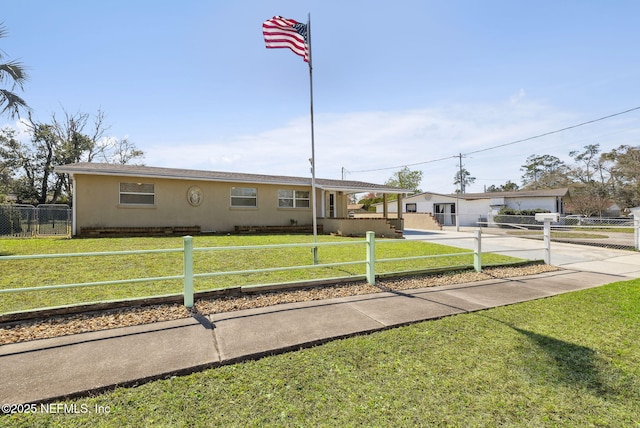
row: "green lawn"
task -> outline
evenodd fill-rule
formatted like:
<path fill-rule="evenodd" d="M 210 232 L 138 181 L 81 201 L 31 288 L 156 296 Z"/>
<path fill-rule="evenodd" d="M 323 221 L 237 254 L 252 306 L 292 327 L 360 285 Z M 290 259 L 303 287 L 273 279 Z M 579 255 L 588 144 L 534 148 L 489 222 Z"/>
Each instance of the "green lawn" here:
<path fill-rule="evenodd" d="M 0 289 L 16 288 L 178 275 L 182 274 L 182 253 L 129 255 L 40 259 L 36 260 L 0 260 Z M 171 280 L 65 289 L 4 294 L 0 300 L 0 313 L 38 308 L 89 302 L 182 293 L 182 280 Z M 129 250 L 182 248 L 183 238 L 101 238 L 93 239 L 0 239 L 0 255 L 54 254 Z M 311 248 L 287 248 L 194 252 L 194 273 L 220 272 L 275 267 L 313 265 Z M 254 274 L 230 275 L 195 279 L 196 291 L 247 285 L 361 275 L 365 274 L 365 264 L 337 267 Z M 312 237 L 303 235 L 271 235 L 267 236 L 194 236 L 194 248 L 313 242 Z M 413 241 L 397 241 L 393 243 L 379 242 L 376 251 L 376 259 L 469 252 L 458 248 Z M 347 246 L 319 247 L 319 263 L 365 260 L 365 248 L 362 239 L 320 236 L 319 242 L 355 242 Z M 382 263 L 377 263 L 376 272 L 381 273 L 417 269 L 427 269 L 448 266 L 473 266 L 472 254 L 431 259 Z M 488 254 L 483 257 L 483 264 L 513 263 L 518 260 L 504 255 Z"/>
<path fill-rule="evenodd" d="M 2 426 L 62 426 L 67 427 L 92 426 L 369 426 L 402 427 L 425 426 L 638 427 L 640 420 L 640 280 L 633 280 L 510 306 L 450 317 L 368 335 L 336 341 L 317 347 L 146 384 L 135 388 L 121 388 L 93 397 L 63 402 L 92 409 L 92 413 L 75 415 L 24 415 L 4 416 L 0 421 Z M 93 414 L 96 405 L 109 410 L 108 414 Z"/>

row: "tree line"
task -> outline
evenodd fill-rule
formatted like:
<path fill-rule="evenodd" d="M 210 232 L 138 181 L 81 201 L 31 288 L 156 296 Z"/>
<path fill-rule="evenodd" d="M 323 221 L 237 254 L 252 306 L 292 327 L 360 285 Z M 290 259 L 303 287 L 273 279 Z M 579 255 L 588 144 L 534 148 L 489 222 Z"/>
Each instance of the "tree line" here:
<path fill-rule="evenodd" d="M 49 120 L 45 122 L 34 120 L 32 111 L 25 100 L 15 92 L 22 89 L 29 78 L 22 63 L 8 58 L 0 48 L 0 116 L 7 115 L 12 119 L 19 118 L 26 129 L 26 138 L 19 134 L 18 130 L 7 126 L 0 129 L 0 202 L 5 202 L 10 194 L 19 203 L 41 204 L 50 203 L 67 202 L 71 193 L 69 178 L 64 174 L 56 174 L 53 167 L 70 163 L 95 161 L 123 164 L 140 161 L 145 154 L 126 138 L 119 139 L 107 135 L 109 127 L 106 123 L 106 114 L 100 110 L 94 115 L 82 112 L 72 114 L 64 110 L 62 117 L 52 114 Z M 0 39 L 7 36 L 6 28 L 0 22 Z"/>
<path fill-rule="evenodd" d="M 622 209 L 640 206 L 640 146 L 622 145 L 607 152 L 602 152 L 599 144 L 586 145 L 581 151 L 573 151 L 568 154 L 575 161 L 569 165 L 555 156 L 547 155 L 530 155 L 521 169 L 524 173 L 522 177 L 523 189 L 531 190 L 566 187 L 570 189 L 572 211 L 578 214 L 588 215 L 601 215 L 613 201 Z"/>
<path fill-rule="evenodd" d="M 61 120 L 54 114 L 49 122 L 35 121 L 31 116 L 23 122 L 27 130 L 28 138 L 25 142 L 17 138 L 17 131 L 9 127 L 0 128 L 0 195 L 12 195 L 18 203 L 40 204 L 51 203 L 68 203 L 71 192 L 69 178 L 66 174 L 59 174 L 54 171 L 54 166 L 80 162 L 91 162 L 96 161 L 123 164 L 139 161 L 144 155 L 128 138 L 117 139 L 106 135 L 108 127 L 105 123 L 105 114 L 100 110 L 94 115 L 83 113 L 71 114 L 65 111 Z"/>
<path fill-rule="evenodd" d="M 607 152 L 602 151 L 599 144 L 591 144 L 578 151 L 572 151 L 568 154 L 575 162 L 567 163 L 553 155 L 530 155 L 520 169 L 523 173 L 520 186 L 509 179 L 504 185 L 492 185 L 485 189 L 486 192 L 502 192 L 524 190 L 536 190 L 560 188 L 569 188 L 572 212 L 588 216 L 597 215 L 601 216 L 613 202 L 623 210 L 630 208 L 640 206 L 640 146 L 622 145 Z M 412 190 L 413 194 L 422 193 L 418 187 L 422 179 L 422 171 L 413 171 L 405 166 L 384 183 L 396 187 Z M 456 187 L 456 193 L 464 193 L 467 186 L 476 180 L 461 163 L 459 169 L 455 174 L 453 183 Z M 374 194 L 367 194 L 357 202 L 367 207 L 382 200 L 382 196 Z"/>

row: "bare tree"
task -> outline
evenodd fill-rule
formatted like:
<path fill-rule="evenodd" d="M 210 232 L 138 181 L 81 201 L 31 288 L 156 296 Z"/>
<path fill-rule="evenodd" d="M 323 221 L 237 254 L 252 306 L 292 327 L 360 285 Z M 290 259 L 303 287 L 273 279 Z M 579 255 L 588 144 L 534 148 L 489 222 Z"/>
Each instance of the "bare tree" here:
<path fill-rule="evenodd" d="M 105 114 L 100 111 L 93 117 L 86 113 L 70 114 L 64 110 L 64 119 L 59 119 L 54 114 L 50 123 L 38 122 L 29 117 L 28 128 L 31 139 L 29 144 L 15 140 L 15 132 L 5 128 L 0 131 L 0 165 L 4 169 L 8 168 L 16 178 L 12 182 L 13 191 L 21 201 L 39 203 L 55 203 L 65 194 L 70 196 L 70 184 L 66 174 L 57 174 L 54 170 L 54 166 L 80 162 L 91 162 L 97 160 L 114 163 L 128 163 L 143 156 L 143 152 L 127 139 L 118 139 L 105 136 L 109 127 L 105 125 Z"/>
<path fill-rule="evenodd" d="M 555 188 L 568 185 L 569 181 L 567 174 L 567 167 L 563 161 L 556 157 L 551 155 L 532 155 L 527 158 L 526 164 L 520 168 L 525 174 L 522 176 L 523 188 L 529 190 L 533 190 L 549 188 Z"/>

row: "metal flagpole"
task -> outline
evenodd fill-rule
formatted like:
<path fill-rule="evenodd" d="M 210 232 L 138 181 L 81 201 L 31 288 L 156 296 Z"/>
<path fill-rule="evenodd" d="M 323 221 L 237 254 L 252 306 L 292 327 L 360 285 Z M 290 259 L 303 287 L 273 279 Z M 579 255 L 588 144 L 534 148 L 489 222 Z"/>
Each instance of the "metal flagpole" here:
<path fill-rule="evenodd" d="M 307 33 L 307 39 L 309 55 L 308 63 L 309 67 L 310 91 L 310 103 L 311 137 L 311 156 L 310 163 L 311 161 L 312 184 L 312 222 L 314 243 L 317 243 L 317 222 L 316 199 L 315 170 L 315 153 L 314 130 L 314 120 L 313 97 L 313 86 L 312 63 L 311 40 L 311 34 L 310 13 L 308 14 Z M 314 264 L 318 264 L 318 247 L 313 247 L 313 252 Z"/>
<path fill-rule="evenodd" d="M 458 193 L 456 196 L 456 205 L 455 207 L 456 211 L 455 215 L 456 227 L 456 231 L 458 232 L 460 231 L 459 220 L 459 198 L 463 193 L 463 187 L 464 185 L 462 179 L 463 181 L 462 166 L 462 155 L 460 152 L 459 157 L 459 176 L 460 188 Z"/>

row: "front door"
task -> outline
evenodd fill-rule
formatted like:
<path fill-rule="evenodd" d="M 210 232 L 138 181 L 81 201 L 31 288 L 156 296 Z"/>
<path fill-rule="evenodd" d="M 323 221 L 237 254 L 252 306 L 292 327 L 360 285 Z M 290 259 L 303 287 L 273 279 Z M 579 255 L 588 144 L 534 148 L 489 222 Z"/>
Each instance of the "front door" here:
<path fill-rule="evenodd" d="M 331 218 L 335 218 L 336 216 L 336 207 L 335 205 L 336 201 L 336 197 L 335 193 L 331 192 L 329 194 L 329 217 Z"/>
<path fill-rule="evenodd" d="M 443 226 L 454 226 L 456 222 L 455 221 L 455 203 L 443 203 L 439 204 L 434 204 L 434 212 L 435 216 L 439 223 Z"/>

